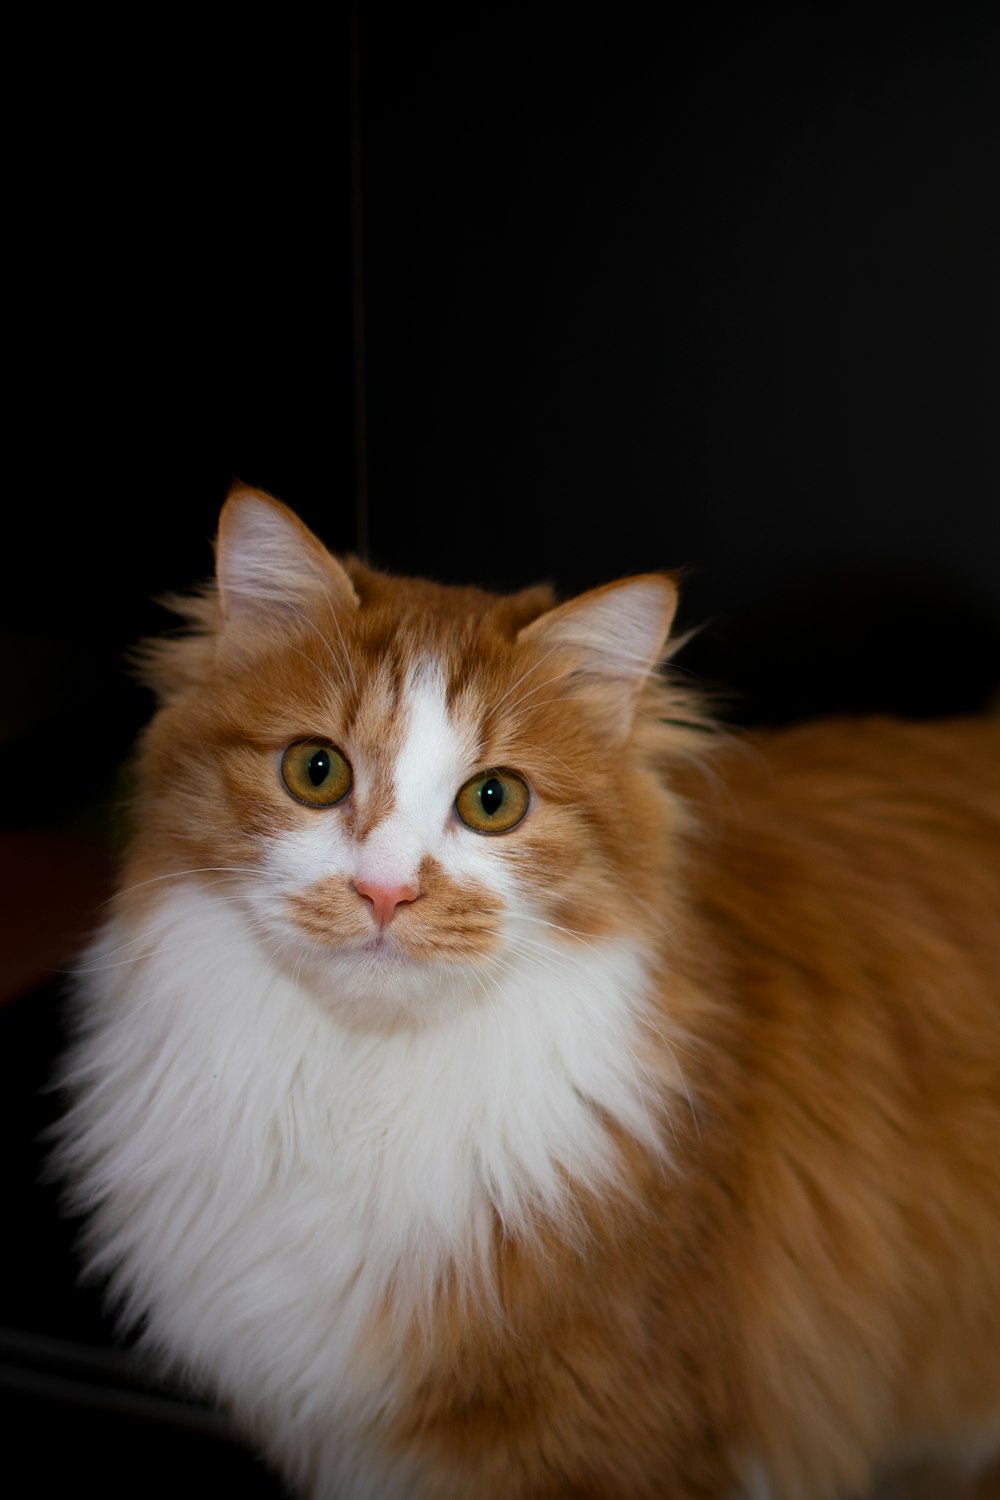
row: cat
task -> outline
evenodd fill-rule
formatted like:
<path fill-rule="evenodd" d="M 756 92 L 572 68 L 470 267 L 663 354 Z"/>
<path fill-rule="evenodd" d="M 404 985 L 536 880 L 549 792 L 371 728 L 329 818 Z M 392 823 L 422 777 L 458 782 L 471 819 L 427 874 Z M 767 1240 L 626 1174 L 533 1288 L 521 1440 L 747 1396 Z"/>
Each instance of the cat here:
<path fill-rule="evenodd" d="M 1000 1452 L 1000 722 L 830 721 L 766 734 L 720 732 L 694 696 L 661 670 L 678 591 L 671 575 L 641 574 L 556 604 L 546 587 L 507 596 L 384 575 L 353 559 L 336 560 L 293 513 L 267 494 L 237 486 L 220 515 L 215 584 L 176 604 L 188 629 L 147 647 L 143 669 L 161 704 L 138 747 L 134 834 L 112 912 L 80 967 L 57 1153 L 90 1275 L 107 1279 L 116 1316 L 163 1365 L 218 1401 L 294 1494 L 317 1500 L 821 1500 L 864 1495 L 893 1466 L 929 1458 L 971 1473 Z"/>

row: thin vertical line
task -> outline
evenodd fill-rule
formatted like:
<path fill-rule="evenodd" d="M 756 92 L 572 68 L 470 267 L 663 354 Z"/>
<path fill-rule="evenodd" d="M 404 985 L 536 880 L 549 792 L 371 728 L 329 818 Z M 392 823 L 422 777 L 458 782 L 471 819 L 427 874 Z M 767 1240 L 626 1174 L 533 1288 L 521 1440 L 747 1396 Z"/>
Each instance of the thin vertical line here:
<path fill-rule="evenodd" d="M 354 393 L 355 546 L 357 552 L 364 560 L 368 552 L 368 495 L 364 254 L 362 207 L 362 172 L 361 49 L 359 16 L 357 0 L 352 0 L 350 11 L 350 86 L 349 90 L 350 136 L 352 303 L 352 326 Z"/>

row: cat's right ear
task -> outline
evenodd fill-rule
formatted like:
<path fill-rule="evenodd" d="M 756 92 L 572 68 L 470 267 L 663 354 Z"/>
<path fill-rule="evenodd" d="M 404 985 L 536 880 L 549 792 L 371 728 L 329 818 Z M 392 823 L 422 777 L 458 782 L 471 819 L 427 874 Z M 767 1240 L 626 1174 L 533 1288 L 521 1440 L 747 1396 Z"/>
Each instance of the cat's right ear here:
<path fill-rule="evenodd" d="M 348 575 L 317 538 L 292 511 L 266 493 L 239 484 L 230 490 L 221 513 L 216 544 L 216 576 L 223 634 L 231 627 L 263 625 L 276 618 L 305 614 L 320 602 L 337 609 L 354 610 L 359 601 Z"/>

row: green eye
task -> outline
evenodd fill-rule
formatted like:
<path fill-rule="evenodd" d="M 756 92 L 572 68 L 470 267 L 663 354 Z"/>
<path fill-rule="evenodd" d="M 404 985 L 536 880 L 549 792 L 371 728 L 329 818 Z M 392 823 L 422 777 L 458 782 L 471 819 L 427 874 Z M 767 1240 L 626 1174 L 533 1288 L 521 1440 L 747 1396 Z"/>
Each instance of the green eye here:
<path fill-rule="evenodd" d="M 289 746 L 284 752 L 281 763 L 281 775 L 287 789 L 296 800 L 314 807 L 328 807 L 342 800 L 352 787 L 352 772 L 346 758 L 332 745 L 321 739 L 307 739 Z"/>
<path fill-rule="evenodd" d="M 460 820 L 475 831 L 485 833 L 503 833 L 509 831 L 521 821 L 527 811 L 529 800 L 529 790 L 523 779 L 512 771 L 492 770 L 473 778 L 464 785 L 456 798 L 455 807 Z"/>

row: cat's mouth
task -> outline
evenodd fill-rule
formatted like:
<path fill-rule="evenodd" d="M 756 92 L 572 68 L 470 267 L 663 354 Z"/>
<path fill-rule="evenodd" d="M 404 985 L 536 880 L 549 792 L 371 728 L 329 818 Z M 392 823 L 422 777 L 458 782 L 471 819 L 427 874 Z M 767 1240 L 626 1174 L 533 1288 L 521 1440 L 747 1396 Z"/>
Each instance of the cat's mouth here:
<path fill-rule="evenodd" d="M 404 931 L 407 923 L 400 916 L 380 924 L 366 919 L 364 914 L 342 904 L 338 892 L 334 892 L 335 899 L 329 899 L 326 892 L 321 890 L 293 896 L 288 900 L 288 914 L 295 928 L 307 938 L 334 957 L 339 956 L 349 959 L 370 958 L 380 963 L 413 958 L 411 935 Z"/>
<path fill-rule="evenodd" d="M 413 961 L 412 956 L 398 939 L 398 936 L 388 929 L 381 929 L 365 939 L 355 951 L 365 955 L 370 955 L 378 961 Z"/>
<path fill-rule="evenodd" d="M 319 977 L 324 990 L 345 986 L 362 992 L 411 998 L 444 983 L 449 970 L 477 962 L 498 951 L 502 944 L 498 903 L 477 891 L 448 891 L 424 895 L 420 900 L 397 903 L 398 910 L 376 921 L 355 902 L 346 901 L 342 883 L 292 895 L 288 901 L 288 915 L 293 926 L 308 940 L 311 954 L 304 967 Z"/>
<path fill-rule="evenodd" d="M 372 975 L 401 976 L 425 968 L 430 960 L 439 955 L 430 950 L 434 944 L 414 942 L 411 934 L 404 932 L 400 924 L 394 922 L 345 944 L 339 951 L 355 966 L 364 966 Z"/>

